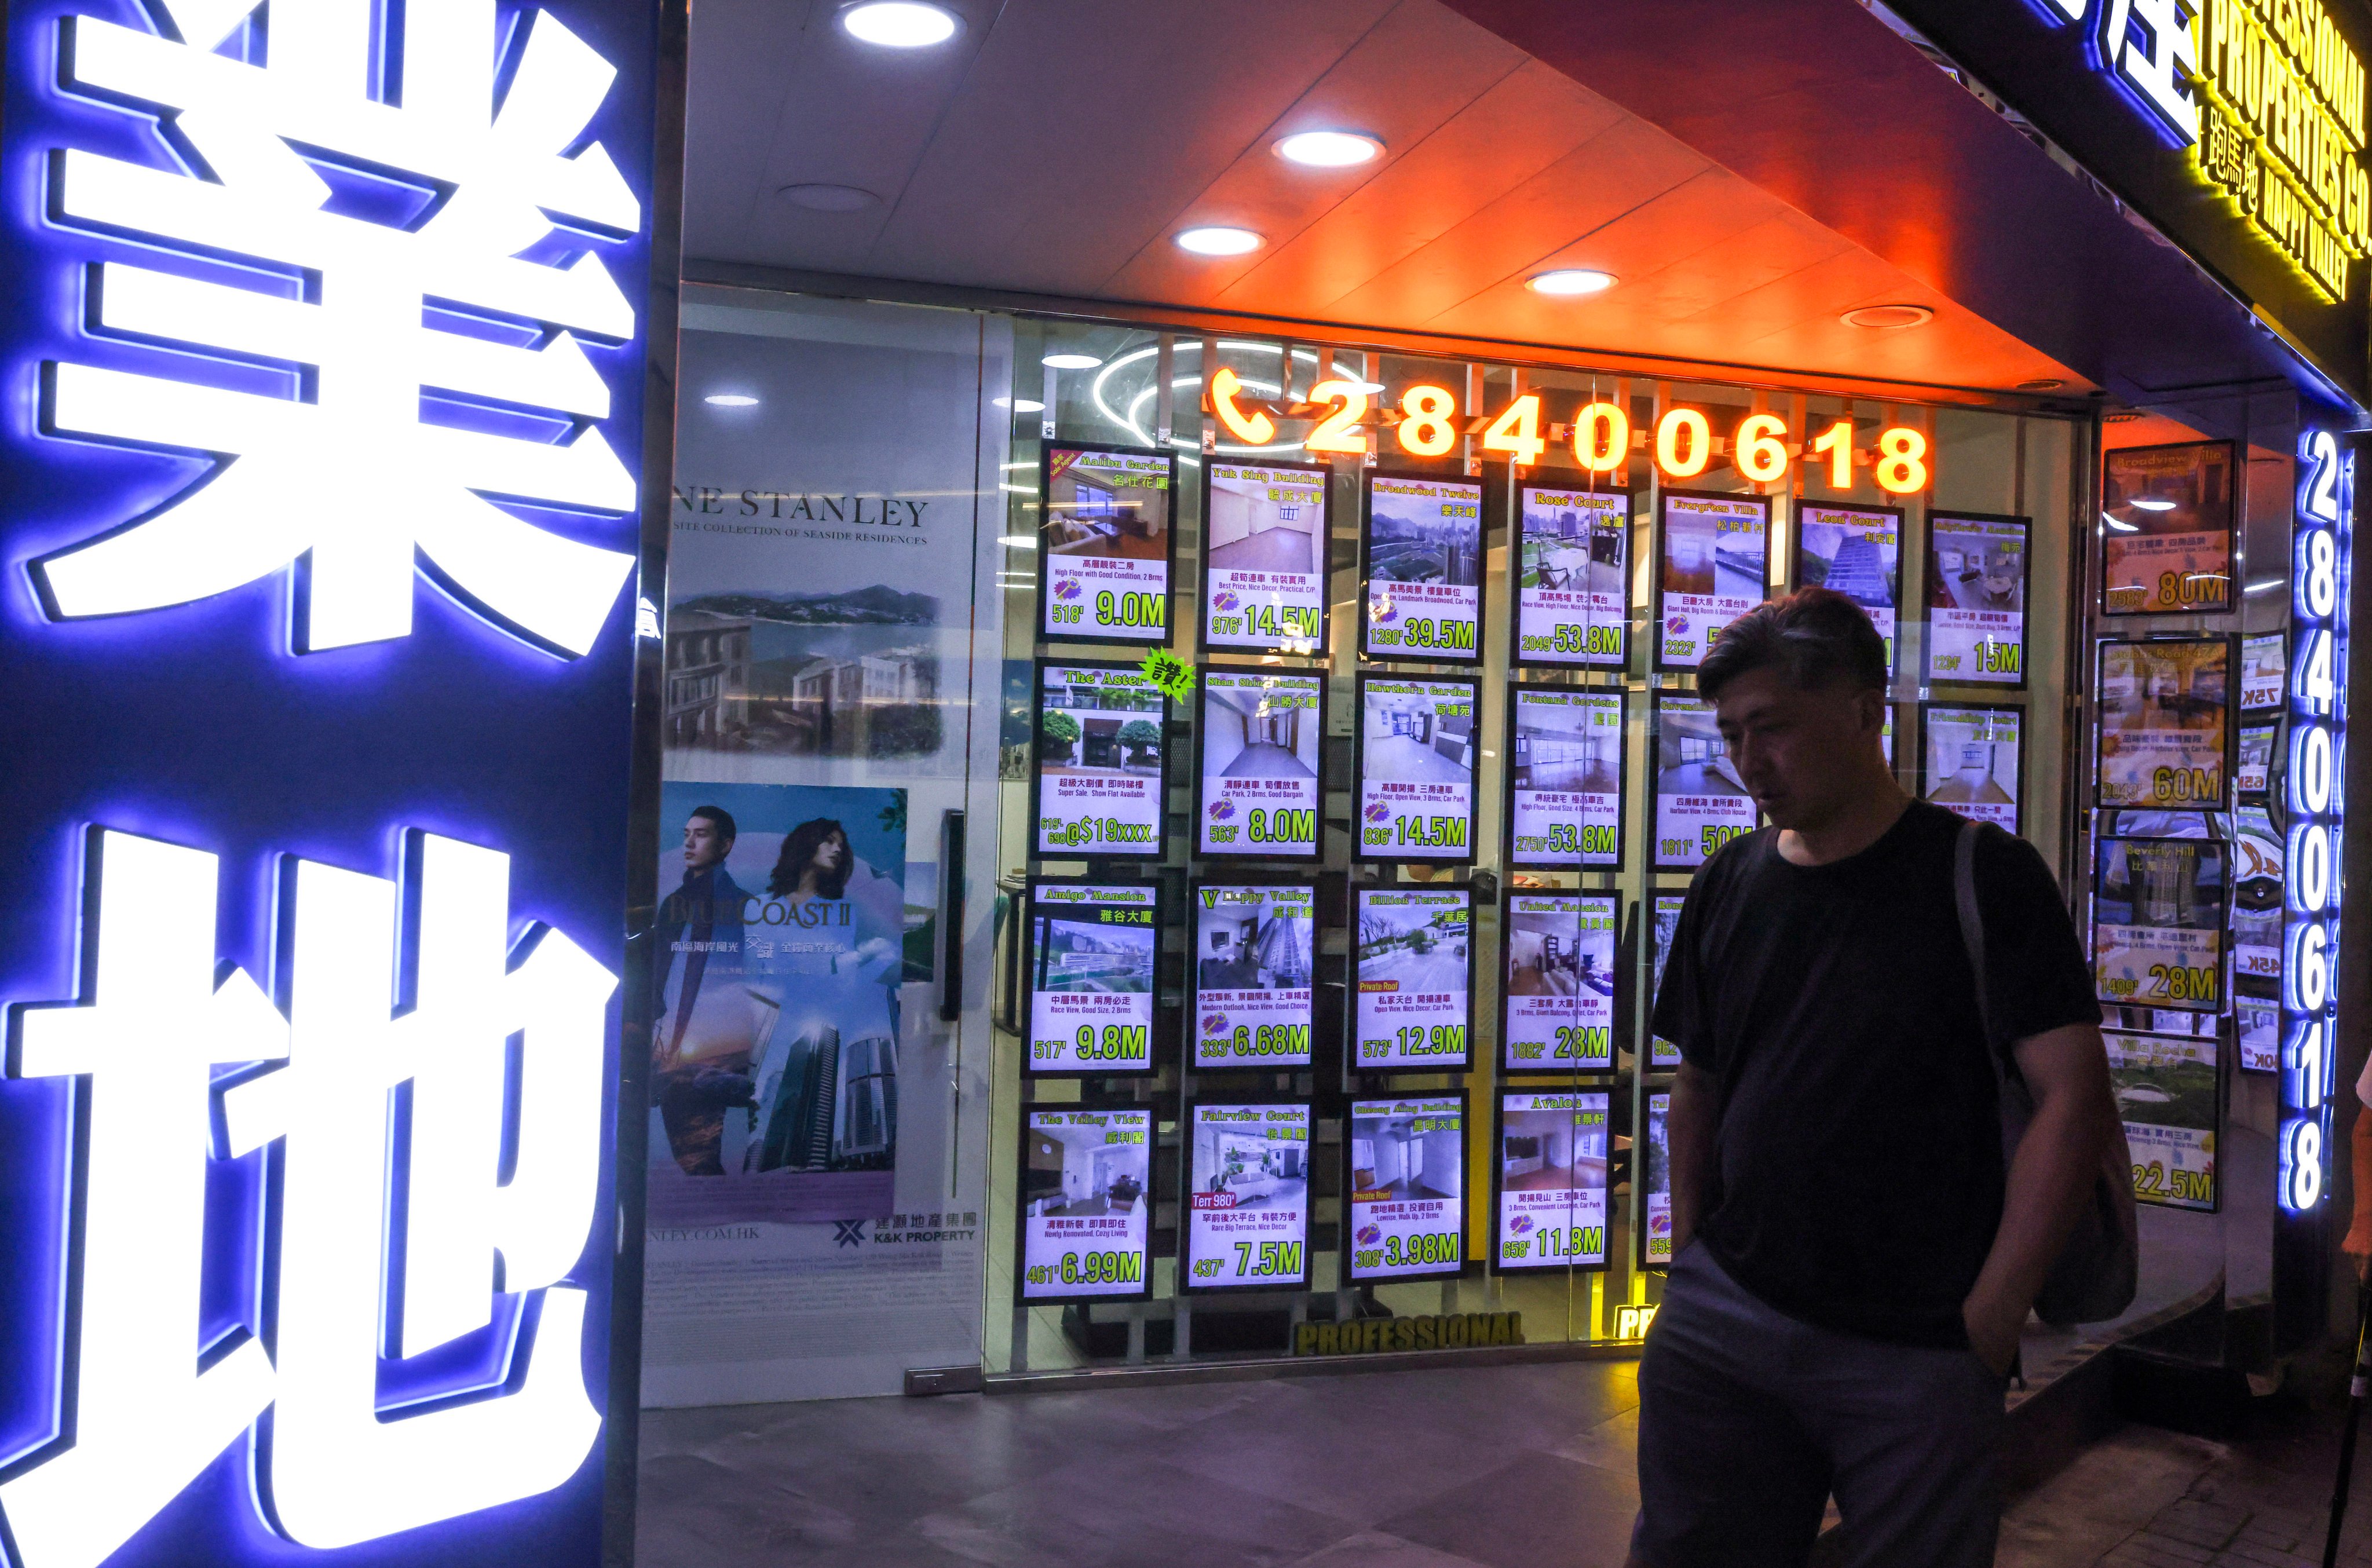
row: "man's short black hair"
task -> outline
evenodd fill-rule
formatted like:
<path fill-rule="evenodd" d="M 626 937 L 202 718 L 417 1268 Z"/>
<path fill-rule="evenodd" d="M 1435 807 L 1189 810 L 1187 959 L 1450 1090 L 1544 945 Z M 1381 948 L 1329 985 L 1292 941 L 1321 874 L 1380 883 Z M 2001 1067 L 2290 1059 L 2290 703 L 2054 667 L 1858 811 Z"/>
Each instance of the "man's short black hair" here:
<path fill-rule="evenodd" d="M 1810 587 L 1757 607 L 1722 630 L 1698 670 L 1698 691 L 1706 701 L 1715 700 L 1721 689 L 1746 673 L 1766 668 L 1778 669 L 1799 690 L 1817 690 L 1843 681 L 1857 690 L 1884 691 L 1889 682 L 1886 645 L 1865 610 L 1847 596 L 1824 587 Z"/>
<path fill-rule="evenodd" d="M 712 824 L 715 832 L 728 843 L 738 840 L 738 825 L 730 813 L 721 807 L 703 805 L 692 809 L 689 814 L 691 819 L 707 819 Z"/>

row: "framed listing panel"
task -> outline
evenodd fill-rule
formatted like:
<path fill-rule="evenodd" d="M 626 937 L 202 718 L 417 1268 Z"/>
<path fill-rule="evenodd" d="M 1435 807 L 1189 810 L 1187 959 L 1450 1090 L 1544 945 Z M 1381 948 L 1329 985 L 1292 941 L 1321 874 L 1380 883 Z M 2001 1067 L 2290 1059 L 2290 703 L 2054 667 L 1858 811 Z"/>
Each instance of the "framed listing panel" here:
<path fill-rule="evenodd" d="M 1622 783 L 1625 773 L 1626 693 L 1576 687 L 1517 685 L 1510 688 L 1506 812 L 1510 864 L 1517 867 L 1573 870 L 1619 866 L 1622 850 Z"/>
<path fill-rule="evenodd" d="M 2277 1071 L 2280 1011 L 2278 1003 L 2270 999 L 2253 1001 L 2245 997 L 2236 997 L 2234 1010 L 2238 1055 L 2236 1064 L 2239 1071 L 2271 1074 Z"/>
<path fill-rule="evenodd" d="M 1761 496 L 1667 490 L 1661 492 L 1662 552 L 1659 563 L 1656 669 L 1692 670 L 1701 665 L 1717 633 L 1768 597 L 1770 500 Z"/>
<path fill-rule="evenodd" d="M 2208 1014 L 2221 1013 L 2224 998 L 2226 904 L 2230 875 L 2229 844 L 2203 839 L 2097 839 L 2092 941 L 2097 995 L 2102 1002 L 2121 1006 Z"/>
<path fill-rule="evenodd" d="M 2272 764 L 2281 728 L 2278 717 L 2257 723 L 2245 723 L 2239 726 L 2234 778 L 2236 790 L 2240 798 L 2263 797 L 2269 794 Z"/>
<path fill-rule="evenodd" d="M 1188 1101 L 1182 1110 L 1181 1135 L 1184 1145 L 1180 1284 L 1188 1292 L 1252 1289 L 1292 1290 L 1305 1288 L 1309 1282 L 1309 1159 L 1314 1117 L 1308 1103 Z"/>
<path fill-rule="evenodd" d="M 1922 772 L 1920 796 L 1973 820 L 1989 822 L 2015 834 L 2021 829 L 2021 747 L 2023 711 L 2017 708 L 1929 703 L 1920 704 Z"/>
<path fill-rule="evenodd" d="M 2234 863 L 2230 912 L 2234 985 L 2237 994 L 2277 995 L 2283 967 L 2285 845 L 2264 804 L 2242 804 L 2234 813 Z"/>
<path fill-rule="evenodd" d="M 1198 683 L 1194 854 L 1203 858 L 1259 858 L 1315 863 L 1320 852 L 1320 756 L 1325 726 L 1325 673 L 1205 665 Z"/>
<path fill-rule="evenodd" d="M 1494 1251 L 1499 1272 L 1550 1269 L 1600 1270 L 1609 1260 L 1606 1236 L 1610 1167 L 1609 1096 L 1605 1091 L 1552 1093 L 1503 1092 L 1499 1095 L 1498 1137 L 1494 1167 L 1496 1235 Z"/>
<path fill-rule="evenodd" d="M 1029 1045 L 1024 1072 L 1041 1076 L 1151 1073 L 1152 1043 L 1161 916 L 1157 882 L 1119 884 L 1034 877 L 1027 884 L 1030 913 L 1023 949 L 1028 997 Z"/>
<path fill-rule="evenodd" d="M 1355 860 L 1472 865 L 1478 683 L 1471 678 L 1361 675 L 1355 683 L 1359 712 L 1355 750 Z"/>
<path fill-rule="evenodd" d="M 1972 683 L 2023 690 L 2031 523 L 2022 517 L 1936 511 L 1929 514 L 1926 588 L 1929 622 L 1924 674 L 1927 682 Z"/>
<path fill-rule="evenodd" d="M 1502 987 L 1503 1067 L 1509 1072 L 1604 1071 L 1613 1067 L 1614 963 L 1620 899 L 1612 892 L 1509 889 L 1502 944 L 1505 967 Z"/>
<path fill-rule="evenodd" d="M 1038 856 L 1047 858 L 1134 858 L 1157 862 L 1166 857 L 1166 761 L 1168 698 L 1139 668 L 1122 664 L 1041 661 L 1038 666 L 1038 708 L 1033 734 L 1032 847 Z"/>
<path fill-rule="evenodd" d="M 1655 869 L 1694 869 L 1731 839 L 1754 830 L 1759 812 L 1731 761 L 1711 703 L 1678 692 L 1657 691 L 1652 697 L 1650 775 L 1654 783 L 1654 848 L 1650 863 Z"/>
<path fill-rule="evenodd" d="M 1203 881 L 1194 885 L 1191 986 L 1193 990 L 1192 1063 L 1195 1071 L 1250 1070 L 1310 1064 L 1316 943 L 1314 922 L 1315 888 L 1308 884 Z"/>
<path fill-rule="evenodd" d="M 1659 893 L 1654 897 L 1650 927 L 1651 980 L 1646 1010 L 1651 1019 L 1685 901 L 1684 894 Z M 1682 1059 L 1678 1046 L 1672 1041 L 1652 1036 L 1652 1022 L 1650 1026 L 1649 1066 L 1652 1071 L 1679 1067 Z"/>
<path fill-rule="evenodd" d="M 2241 638 L 2240 706 L 2244 711 L 2265 710 L 2278 711 L 2285 704 L 2286 638 L 2284 633 L 2277 632 Z"/>
<path fill-rule="evenodd" d="M 1629 493 L 1524 485 L 1518 488 L 1518 545 L 1514 564 L 1515 632 L 1512 656 L 1517 666 L 1622 670 L 1627 667 L 1629 562 L 1633 498 Z"/>
<path fill-rule="evenodd" d="M 1169 641 L 1169 607 L 1174 575 L 1176 456 L 1141 448 L 1048 442 L 1041 459 L 1040 635 L 1045 640 L 1164 645 Z"/>
<path fill-rule="evenodd" d="M 1466 478 L 1391 474 L 1369 470 L 1364 475 L 1365 497 L 1361 560 L 1364 607 L 1359 651 L 1373 659 L 1475 664 L 1481 649 L 1483 482 Z"/>
<path fill-rule="evenodd" d="M 1640 1257 L 1646 1267 L 1668 1267 L 1673 1256 L 1669 1130 L 1669 1093 L 1657 1092 L 1646 1097 L 1646 1133 L 1641 1145 L 1645 1200 L 1642 1209 L 1644 1237 Z"/>
<path fill-rule="evenodd" d="M 2227 441 L 2120 449 L 2105 454 L 2102 499 L 2103 610 L 2109 615 L 2151 615 L 2227 611 L 2233 607 L 2232 576 L 2236 535 L 2234 447 Z"/>
<path fill-rule="evenodd" d="M 2210 1212 L 2219 1207 L 2215 1151 L 2218 1144 L 2220 1093 L 2215 1037 L 2176 1038 L 2104 1033 L 2111 1081 L 2131 1155 L 2135 1202 Z"/>
<path fill-rule="evenodd" d="M 1471 1063 L 1473 970 L 1471 894 L 1467 887 L 1367 886 L 1354 889 L 1355 991 L 1350 1015 L 1352 1063 L 1361 1072 L 1436 1072 L 1467 1070 Z"/>
<path fill-rule="evenodd" d="M 1023 1113 L 1017 1296 L 1023 1304 L 1044 1305 L 1148 1299 L 1151 1295 L 1149 1172 L 1154 1127 L 1153 1111 L 1140 1108 L 1097 1109 L 1077 1107 L 1028 1107 Z"/>
<path fill-rule="evenodd" d="M 1889 670 L 1895 668 L 1901 595 L 1901 546 L 1903 514 L 1900 508 L 1825 504 L 1798 500 L 1796 510 L 1796 586 L 1824 587 L 1846 595 L 1865 610 L 1886 644 Z"/>
<path fill-rule="evenodd" d="M 1363 1283 L 1453 1276 L 1465 1272 L 1467 1251 L 1465 1230 L 1465 1095 L 1459 1092 L 1399 1098 L 1354 1099 L 1345 1137 L 1345 1201 L 1342 1256 L 1345 1281 Z"/>
<path fill-rule="evenodd" d="M 1331 511 L 1331 473 L 1327 468 L 1267 462 L 1233 462 L 1203 459 L 1203 585 L 1201 642 L 1204 649 L 1322 656 L 1326 648 L 1327 576 Z"/>
<path fill-rule="evenodd" d="M 2189 811 L 2227 809 L 2234 733 L 2234 642 L 2229 637 L 2101 642 L 2099 646 L 2097 803 L 2099 807 Z"/>

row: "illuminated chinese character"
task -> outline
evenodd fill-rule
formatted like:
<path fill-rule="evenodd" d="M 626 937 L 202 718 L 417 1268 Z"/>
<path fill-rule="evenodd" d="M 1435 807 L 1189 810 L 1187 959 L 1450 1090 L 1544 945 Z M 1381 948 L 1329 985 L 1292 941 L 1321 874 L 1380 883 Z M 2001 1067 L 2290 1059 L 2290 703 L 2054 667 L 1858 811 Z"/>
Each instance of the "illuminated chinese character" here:
<path fill-rule="evenodd" d="M 110 260 L 98 265 L 90 292 L 98 325 L 183 349 L 143 373 L 64 362 L 47 367 L 47 425 L 75 436 L 216 456 L 215 470 L 154 512 L 34 564 L 49 610 L 65 619 L 155 610 L 222 593 L 308 560 L 293 640 L 311 651 L 409 634 L 416 565 L 497 625 L 570 656 L 590 649 L 634 561 L 522 520 L 500 501 L 581 514 L 632 513 L 637 483 L 594 425 L 611 413 L 610 391 L 576 339 L 627 343 L 635 333 L 634 309 L 585 242 L 639 233 L 641 204 L 598 142 L 572 152 L 612 84 L 615 70 L 549 14 L 533 12 L 496 111 L 498 28 L 494 0 L 419 0 L 392 14 L 366 0 L 307 0 L 250 32 L 238 0 L 158 0 L 180 40 L 85 16 L 73 18 L 60 66 L 76 92 L 158 110 L 212 177 L 64 148 L 49 195 L 61 223 L 132 234 L 173 254 L 248 257 L 287 285 L 267 292 Z M 293 367 L 279 396 L 175 378 L 191 350 Z M 343 209 L 358 183 L 398 196 L 380 222 Z M 380 77 L 402 82 L 401 105 L 367 95 Z M 567 259 L 547 263 L 523 254 L 558 242 Z"/>

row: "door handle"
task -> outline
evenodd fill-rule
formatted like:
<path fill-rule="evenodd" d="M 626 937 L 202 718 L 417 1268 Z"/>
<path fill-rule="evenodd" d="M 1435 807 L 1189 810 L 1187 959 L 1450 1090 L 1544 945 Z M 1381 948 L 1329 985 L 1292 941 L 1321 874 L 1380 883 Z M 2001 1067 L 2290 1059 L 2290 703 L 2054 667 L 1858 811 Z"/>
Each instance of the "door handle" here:
<path fill-rule="evenodd" d="M 955 1022 L 961 1015 L 963 993 L 962 954 L 964 946 L 962 929 L 963 883 L 965 862 L 965 811 L 952 808 L 944 811 L 940 829 L 938 907 L 936 920 L 938 938 L 937 969 L 940 987 L 939 1016 L 943 1022 Z"/>

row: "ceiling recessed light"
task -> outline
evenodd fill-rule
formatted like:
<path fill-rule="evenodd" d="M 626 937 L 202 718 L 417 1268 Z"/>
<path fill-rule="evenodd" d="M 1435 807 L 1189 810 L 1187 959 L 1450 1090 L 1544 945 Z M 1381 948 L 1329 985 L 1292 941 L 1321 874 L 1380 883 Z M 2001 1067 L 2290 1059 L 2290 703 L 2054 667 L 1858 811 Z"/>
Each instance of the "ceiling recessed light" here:
<path fill-rule="evenodd" d="M 1026 399 L 1017 400 L 1006 397 L 1000 397 L 994 400 L 994 405 L 1000 408 L 1009 408 L 1017 412 L 1042 412 L 1044 405 L 1039 401 Z"/>
<path fill-rule="evenodd" d="M 1527 286 L 1541 295 L 1561 297 L 1592 295 L 1609 289 L 1617 281 L 1610 273 L 1593 269 L 1558 269 L 1537 274 L 1527 280 Z"/>
<path fill-rule="evenodd" d="M 1102 362 L 1094 355 L 1076 353 L 1052 353 L 1042 356 L 1041 363 L 1044 366 L 1060 370 L 1097 368 Z"/>
<path fill-rule="evenodd" d="M 2022 381 L 2016 386 L 2017 390 L 2036 393 L 2056 391 L 2064 389 L 2066 383 L 2061 379 L 2045 377 Z"/>
<path fill-rule="evenodd" d="M 1248 229 L 1223 226 L 1209 226 L 1192 228 L 1180 232 L 1175 238 L 1175 243 L 1181 249 L 1194 254 L 1209 256 L 1235 256 L 1248 253 L 1259 248 L 1262 242 L 1261 235 Z"/>
<path fill-rule="evenodd" d="M 1335 130 L 1313 130 L 1287 135 L 1274 144 L 1274 154 L 1285 159 L 1308 168 L 1352 168 L 1373 160 L 1386 150 L 1380 139 L 1364 134 Z"/>
<path fill-rule="evenodd" d="M 2128 504 L 2134 506 L 2149 512 L 2164 512 L 2175 509 L 2177 503 L 2171 500 L 2154 497 L 2133 497 Z"/>
<path fill-rule="evenodd" d="M 826 183 L 802 183 L 781 187 L 777 193 L 792 203 L 810 211 L 839 213 L 857 212 L 879 204 L 880 198 L 869 191 L 852 186 Z"/>
<path fill-rule="evenodd" d="M 882 47 L 906 49 L 928 47 L 948 41 L 961 29 L 961 19 L 944 7 L 919 0 L 862 0 L 843 9 L 838 16 L 843 29 L 858 41 Z"/>
<path fill-rule="evenodd" d="M 1868 330 L 1892 331 L 1920 326 L 1933 320 L 1935 312 L 1931 308 L 1917 305 L 1894 304 L 1865 307 L 1847 311 L 1841 319 L 1844 324 Z"/>
<path fill-rule="evenodd" d="M 743 408 L 756 406 L 761 401 L 754 396 L 738 393 L 717 393 L 706 396 L 703 401 L 710 405 L 726 408 Z"/>

